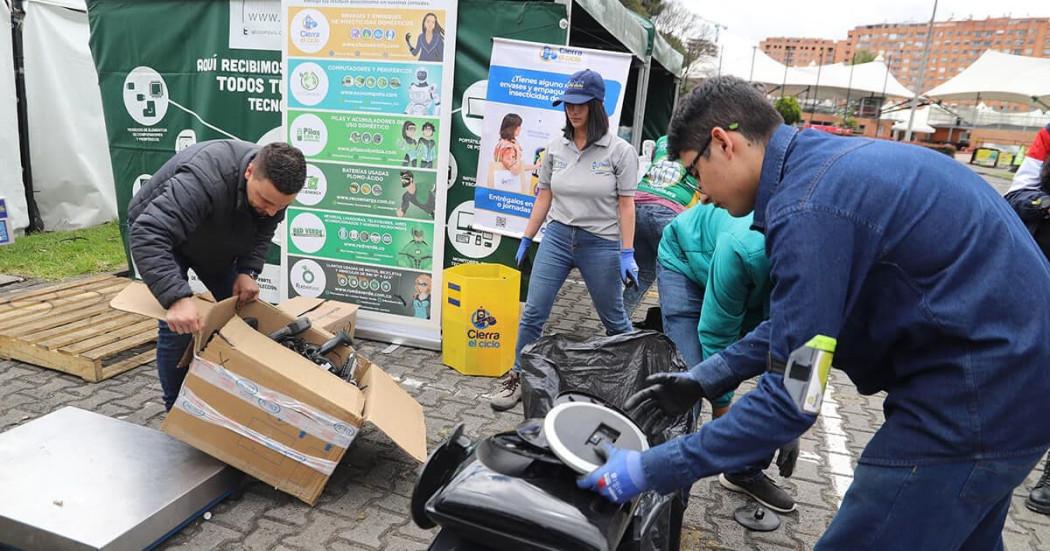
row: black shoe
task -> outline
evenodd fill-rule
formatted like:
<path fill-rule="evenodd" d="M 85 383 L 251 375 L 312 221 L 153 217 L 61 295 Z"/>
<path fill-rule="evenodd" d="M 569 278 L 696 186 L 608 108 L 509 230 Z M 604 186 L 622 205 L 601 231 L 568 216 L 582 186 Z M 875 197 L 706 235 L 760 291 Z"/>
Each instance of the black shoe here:
<path fill-rule="evenodd" d="M 659 332 L 663 332 L 662 321 L 662 316 L 660 307 L 650 307 L 647 311 L 645 319 L 640 322 L 633 322 L 634 328 L 638 330 L 647 330 Z"/>
<path fill-rule="evenodd" d="M 719 483 L 725 488 L 731 491 L 747 494 L 758 502 L 772 510 L 781 513 L 788 513 L 796 510 L 796 504 L 793 498 L 784 490 L 779 487 L 765 474 L 760 472 L 756 475 L 745 475 L 723 474 L 719 475 Z"/>
<path fill-rule="evenodd" d="M 1050 455 L 1048 455 L 1043 473 L 1036 485 L 1030 492 L 1025 502 L 1026 507 L 1033 511 L 1050 516 Z"/>

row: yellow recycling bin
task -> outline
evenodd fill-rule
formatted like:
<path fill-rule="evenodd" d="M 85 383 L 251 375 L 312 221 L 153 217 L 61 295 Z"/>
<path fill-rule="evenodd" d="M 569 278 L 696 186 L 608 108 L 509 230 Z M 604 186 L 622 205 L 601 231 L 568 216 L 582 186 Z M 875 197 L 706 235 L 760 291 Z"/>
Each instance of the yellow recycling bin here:
<path fill-rule="evenodd" d="M 463 264 L 444 270 L 445 289 L 442 310 L 442 331 L 443 363 L 466 375 L 498 377 L 504 374 L 513 366 L 520 311 L 520 272 L 499 264 Z"/>

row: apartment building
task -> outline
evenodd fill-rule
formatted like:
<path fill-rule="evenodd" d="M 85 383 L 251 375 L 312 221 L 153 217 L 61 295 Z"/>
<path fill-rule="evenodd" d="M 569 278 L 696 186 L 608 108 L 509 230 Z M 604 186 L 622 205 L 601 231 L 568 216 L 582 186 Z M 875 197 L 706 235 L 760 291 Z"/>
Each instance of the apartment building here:
<path fill-rule="evenodd" d="M 1050 18 L 989 18 L 982 20 L 943 21 L 934 23 L 928 65 L 921 88 L 927 90 L 951 78 L 971 64 L 985 51 L 991 49 L 1013 54 L 1037 57 L 1050 57 Z M 918 88 L 923 51 L 927 35 L 928 23 L 888 23 L 859 26 L 849 31 L 847 39 L 837 46 L 835 62 L 845 61 L 861 50 L 883 55 L 896 78 L 906 86 L 913 89 Z"/>
<path fill-rule="evenodd" d="M 838 41 L 818 38 L 772 37 L 760 42 L 760 49 L 778 61 L 794 66 L 806 66 L 812 61 L 819 63 L 822 56 L 826 63 L 847 61 L 861 51 L 882 56 L 897 79 L 908 88 L 928 90 L 956 75 L 971 64 L 985 51 L 990 49 L 1018 55 L 1050 58 L 1050 18 L 987 18 L 982 20 L 975 19 L 934 22 L 927 70 L 920 86 L 920 74 L 923 52 L 927 36 L 928 22 L 902 23 L 887 23 L 859 26 L 849 31 L 846 39 Z M 1013 109 L 1026 108 L 1015 105 Z"/>
<path fill-rule="evenodd" d="M 787 65 L 796 66 L 806 66 L 812 64 L 827 64 L 835 61 L 837 41 L 828 39 L 792 37 L 770 37 L 760 42 L 759 46 L 762 51 L 774 59 Z"/>

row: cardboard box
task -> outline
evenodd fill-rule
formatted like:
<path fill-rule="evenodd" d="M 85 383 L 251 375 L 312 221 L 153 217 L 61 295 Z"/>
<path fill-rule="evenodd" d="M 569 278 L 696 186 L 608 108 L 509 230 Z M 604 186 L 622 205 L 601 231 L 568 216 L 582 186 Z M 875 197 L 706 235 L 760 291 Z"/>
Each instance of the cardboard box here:
<path fill-rule="evenodd" d="M 426 434 L 422 407 L 387 374 L 363 357 L 358 356 L 357 381 L 360 388 L 339 378 L 265 336 L 292 321 L 295 317 L 260 300 L 237 309 L 235 298 L 213 304 L 197 298 L 204 323 L 194 342 L 195 355 L 175 406 L 160 428 L 178 439 L 311 505 L 317 500 L 333 471 L 366 421 L 385 433 L 396 445 L 420 462 L 426 458 Z M 143 283 L 132 284 L 111 301 L 112 307 L 161 319 L 165 313 Z M 314 326 L 302 335 L 308 342 L 319 344 L 332 337 L 330 333 Z M 345 346 L 335 350 L 328 358 L 340 362 L 356 351 Z M 259 320 L 259 332 L 244 323 L 242 316 Z"/>
<path fill-rule="evenodd" d="M 344 331 L 353 338 L 356 324 L 356 317 L 359 306 L 332 300 L 325 300 L 303 296 L 299 296 L 283 302 L 276 307 L 294 317 L 306 316 L 311 321 L 311 325 L 325 330 L 333 334 Z"/>

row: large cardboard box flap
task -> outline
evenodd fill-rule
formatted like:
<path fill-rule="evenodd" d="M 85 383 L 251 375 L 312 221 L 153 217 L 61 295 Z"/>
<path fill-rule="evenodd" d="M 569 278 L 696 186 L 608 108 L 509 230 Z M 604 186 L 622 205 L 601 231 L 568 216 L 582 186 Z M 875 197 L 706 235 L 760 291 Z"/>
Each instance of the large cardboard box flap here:
<path fill-rule="evenodd" d="M 146 284 L 136 281 L 131 283 L 126 287 L 111 300 L 110 305 L 114 309 L 137 314 L 159 320 L 164 320 L 167 313 L 151 292 Z M 214 299 L 209 293 L 193 296 L 203 319 L 214 303 Z"/>
<path fill-rule="evenodd" d="M 425 420 L 422 406 L 394 381 L 392 377 L 373 364 L 369 364 L 360 381 L 365 396 L 364 417 L 386 435 L 400 448 L 418 461 L 425 461 L 427 454 Z"/>

